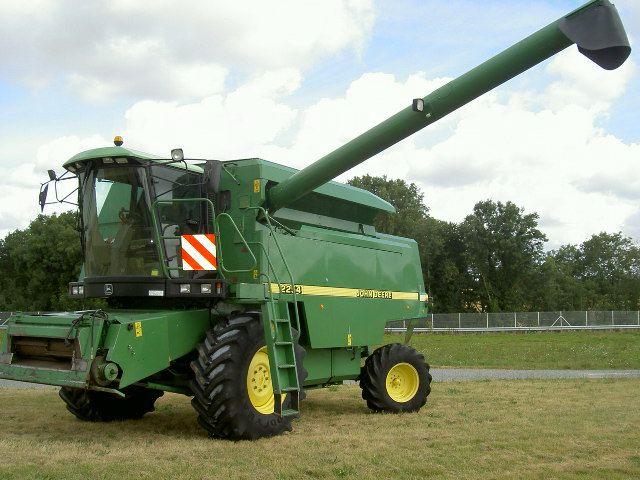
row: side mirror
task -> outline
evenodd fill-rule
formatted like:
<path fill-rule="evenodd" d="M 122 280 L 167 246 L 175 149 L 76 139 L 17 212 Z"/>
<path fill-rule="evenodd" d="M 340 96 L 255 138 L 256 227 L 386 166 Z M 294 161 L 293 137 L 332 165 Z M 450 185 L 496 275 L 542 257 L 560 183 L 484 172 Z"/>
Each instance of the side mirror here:
<path fill-rule="evenodd" d="M 42 187 L 41 188 L 39 195 L 39 203 L 41 207 L 41 212 L 43 212 L 44 206 L 45 206 L 48 192 L 48 189 L 49 185 L 47 184 Z M 51 170 L 48 172 L 52 172 Z"/>
<path fill-rule="evenodd" d="M 48 175 L 51 181 L 53 181 L 57 179 L 57 178 L 56 174 L 54 170 L 47 170 Z"/>
<path fill-rule="evenodd" d="M 204 187 L 205 193 L 210 194 L 216 194 L 219 192 L 219 188 L 222 166 L 222 162 L 215 160 L 208 160 L 204 166 Z"/>

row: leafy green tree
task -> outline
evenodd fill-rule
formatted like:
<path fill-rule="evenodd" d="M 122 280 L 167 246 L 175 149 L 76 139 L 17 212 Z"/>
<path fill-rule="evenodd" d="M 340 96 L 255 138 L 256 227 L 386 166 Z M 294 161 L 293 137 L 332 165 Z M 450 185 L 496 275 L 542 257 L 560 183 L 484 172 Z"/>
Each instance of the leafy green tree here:
<path fill-rule="evenodd" d="M 483 311 L 511 311 L 531 308 L 535 300 L 531 287 L 544 257 L 543 248 L 546 237 L 538 228 L 538 214 L 534 213 L 525 214 L 523 210 L 511 202 L 502 203 L 486 200 L 476 204 L 472 214 L 466 217 L 460 227 L 463 240 L 466 250 L 475 300 L 470 306 Z"/>
<path fill-rule="evenodd" d="M 77 229 L 77 214 L 72 211 L 58 215 L 40 215 L 24 230 L 17 230 L 7 235 L 0 243 L 0 310 L 44 310 L 61 309 L 70 304 L 66 297 L 68 282 L 77 280 L 82 262 L 79 235 Z"/>
<path fill-rule="evenodd" d="M 540 273 L 534 281 L 532 285 L 532 291 L 535 292 L 535 300 L 533 304 L 533 309 L 543 311 L 574 310 L 582 309 L 584 290 L 580 282 L 573 274 L 575 264 L 561 257 L 555 257 L 552 251 L 546 255 L 542 264 L 539 269 Z M 566 245 L 563 249 L 570 247 Z"/>
<path fill-rule="evenodd" d="M 396 208 L 397 214 L 381 213 L 376 219 L 376 227 L 378 231 L 393 235 L 409 237 L 422 227 L 428 216 L 428 208 L 424 202 L 424 197 L 416 184 L 406 182 L 400 179 L 389 179 L 385 176 L 380 177 L 366 175 L 351 179 L 348 183 L 353 186 L 367 190 L 389 202 Z"/>
<path fill-rule="evenodd" d="M 552 273 L 561 287 L 556 309 L 605 309 L 636 310 L 640 304 L 640 249 L 631 238 L 625 237 L 620 233 L 611 234 L 602 232 L 585 241 L 580 246 L 566 245 L 550 254 L 555 264 L 555 268 Z"/>
<path fill-rule="evenodd" d="M 432 300 L 434 311 L 458 311 L 462 305 L 463 280 L 465 271 L 463 249 L 457 226 L 454 224 L 434 219 L 428 215 L 429 210 L 424 201 L 424 197 L 417 185 L 403 180 L 366 175 L 350 179 L 349 184 L 369 191 L 391 203 L 396 208 L 397 214 L 380 213 L 375 220 L 375 228 L 381 232 L 415 239 L 418 244 L 426 289 Z"/>
<path fill-rule="evenodd" d="M 458 312 L 468 310 L 468 305 L 473 301 L 470 297 L 470 285 L 465 244 L 461 235 L 459 224 L 427 218 L 427 230 L 425 234 L 427 238 L 426 257 L 423 261 L 423 267 L 428 273 L 426 280 L 427 289 L 432 299 L 434 312 L 441 313 Z M 419 244 L 422 239 L 418 238 Z"/>

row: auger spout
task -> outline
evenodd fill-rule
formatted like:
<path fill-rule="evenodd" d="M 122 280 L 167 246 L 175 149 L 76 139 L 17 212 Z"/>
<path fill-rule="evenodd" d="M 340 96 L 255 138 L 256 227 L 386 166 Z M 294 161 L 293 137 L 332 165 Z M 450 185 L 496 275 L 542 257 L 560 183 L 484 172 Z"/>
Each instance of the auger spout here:
<path fill-rule="evenodd" d="M 272 212 L 290 204 L 311 191 L 398 142 L 442 118 L 478 97 L 572 45 L 576 44 L 580 52 L 604 69 L 613 70 L 622 65 L 630 55 L 631 49 L 625 30 L 616 8 L 609 0 L 593 0 L 545 27 L 426 96 L 400 111 L 376 126 L 286 179 L 269 190 L 267 198 L 267 206 Z"/>

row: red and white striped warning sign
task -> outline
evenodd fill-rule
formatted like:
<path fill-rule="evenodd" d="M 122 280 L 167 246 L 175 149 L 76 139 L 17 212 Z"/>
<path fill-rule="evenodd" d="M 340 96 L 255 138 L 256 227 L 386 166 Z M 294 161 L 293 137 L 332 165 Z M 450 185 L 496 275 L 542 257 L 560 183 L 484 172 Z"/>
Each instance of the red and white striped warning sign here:
<path fill-rule="evenodd" d="M 214 234 L 198 234 L 194 235 L 181 235 L 181 242 L 182 270 L 196 270 L 213 271 L 217 269 L 216 247 Z"/>

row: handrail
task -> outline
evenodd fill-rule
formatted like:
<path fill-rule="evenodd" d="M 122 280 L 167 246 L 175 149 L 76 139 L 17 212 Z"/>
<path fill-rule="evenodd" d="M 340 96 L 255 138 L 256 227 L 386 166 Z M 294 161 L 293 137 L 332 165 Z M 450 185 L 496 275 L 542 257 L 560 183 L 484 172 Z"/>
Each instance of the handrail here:
<path fill-rule="evenodd" d="M 272 311 L 274 315 L 278 312 L 275 311 L 275 301 L 273 297 L 273 294 L 269 288 L 267 292 L 268 297 L 268 301 L 271 306 Z M 258 278 L 264 277 L 266 278 L 267 284 L 267 285 L 271 285 L 271 280 L 268 274 L 264 273 L 260 273 Z M 272 341 L 276 339 L 277 335 L 276 331 L 274 330 L 272 325 L 271 332 Z M 274 276 L 276 275 L 274 270 Z"/>
<path fill-rule="evenodd" d="M 164 251 L 165 247 L 163 241 L 167 239 L 174 239 L 179 237 L 173 236 L 167 236 L 161 235 L 156 213 L 158 213 L 158 205 L 163 204 L 185 203 L 192 202 L 204 202 L 208 203 L 211 209 L 211 221 L 214 233 L 219 238 L 219 228 L 218 230 L 215 214 L 215 207 L 213 203 L 210 199 L 202 197 L 187 198 L 169 199 L 164 200 L 160 199 L 156 199 L 152 205 L 152 222 L 156 239 L 160 261 L 164 276 L 171 279 L 170 272 L 174 270 L 182 270 L 178 267 L 167 267 L 167 259 Z M 221 272 L 224 279 L 224 276 L 222 270 Z"/>
<path fill-rule="evenodd" d="M 291 291 L 293 299 L 296 325 L 300 329 L 300 323 L 294 277 L 290 268 L 289 267 L 270 220 L 270 216 L 264 208 L 259 206 L 254 207 L 247 207 L 247 210 L 256 210 L 263 215 L 265 219 L 270 232 L 271 233 L 275 243 L 291 282 Z M 278 283 L 279 287 L 279 293 L 282 294 L 282 287 L 279 281 Z M 273 269 L 274 273 L 275 275 L 275 269 Z"/>
<path fill-rule="evenodd" d="M 224 265 L 224 256 L 222 252 L 221 241 L 219 242 L 220 260 L 218 264 L 222 271 L 229 273 L 246 273 L 251 271 L 257 267 L 258 261 L 246 240 L 238 228 L 234 220 L 229 214 L 223 212 L 218 214 L 215 220 L 215 223 L 218 224 L 220 217 L 228 218 L 232 226 L 238 235 L 239 235 L 240 239 L 253 259 L 253 263 L 251 267 L 247 269 L 229 270 Z"/>
<path fill-rule="evenodd" d="M 262 248 L 263 251 L 268 264 L 269 269 L 273 272 L 275 280 L 280 285 L 280 281 L 271 261 L 268 253 L 266 249 L 266 248 L 262 242 L 247 242 L 251 245 L 255 244 Z M 259 275 L 263 275 L 262 273 Z M 270 277 L 269 280 L 270 282 Z"/>
<path fill-rule="evenodd" d="M 218 265 L 221 276 L 225 279 L 225 273 L 244 273 L 252 271 L 257 265 L 258 261 L 246 240 L 240 231 L 232 217 L 224 211 L 216 216 L 214 203 L 208 198 L 201 197 L 197 198 L 171 199 L 164 200 L 158 198 L 153 202 L 152 207 L 153 211 L 152 220 L 162 268 L 165 277 L 170 278 L 170 272 L 176 270 L 181 270 L 181 267 L 168 267 L 167 260 L 164 250 L 163 240 L 172 239 L 179 239 L 179 236 L 171 235 L 161 235 L 157 217 L 158 205 L 163 204 L 185 203 L 192 202 L 205 202 L 210 206 L 211 218 L 210 218 L 214 233 L 218 239 L 217 248 L 219 253 L 217 256 L 219 260 Z M 246 269 L 229 269 L 224 266 L 224 257 L 222 253 L 222 243 L 219 232 L 220 231 L 219 224 L 221 218 L 227 218 L 249 253 L 252 259 L 252 264 L 250 268 Z"/>

